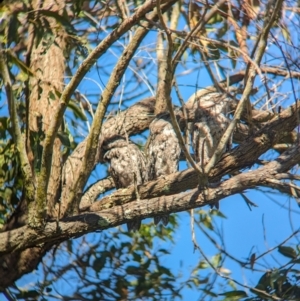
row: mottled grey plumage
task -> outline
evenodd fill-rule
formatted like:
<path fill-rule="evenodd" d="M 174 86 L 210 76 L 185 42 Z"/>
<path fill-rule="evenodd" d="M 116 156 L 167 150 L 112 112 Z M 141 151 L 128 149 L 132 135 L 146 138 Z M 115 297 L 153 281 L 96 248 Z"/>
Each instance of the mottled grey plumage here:
<path fill-rule="evenodd" d="M 197 107 L 195 113 L 195 122 L 193 128 L 192 139 L 196 160 L 202 164 L 202 158 L 204 167 L 207 163 L 212 156 L 229 124 L 230 121 L 228 117 L 229 109 L 229 105 L 230 99 L 226 94 L 216 93 L 210 93 L 204 96 L 197 100 Z"/>
<path fill-rule="evenodd" d="M 152 121 L 149 127 L 150 133 L 147 149 L 148 166 L 149 174 L 149 180 L 155 179 L 163 175 L 166 175 L 174 173 L 178 170 L 178 166 L 181 149 L 180 148 L 179 143 L 172 125 L 168 114 L 160 114 Z M 156 225 L 161 221 L 166 226 L 169 220 L 168 215 L 162 215 L 154 218 L 154 222 Z"/>
<path fill-rule="evenodd" d="M 105 160 L 110 162 L 109 172 L 113 179 L 117 189 L 121 188 L 125 188 L 133 184 L 138 185 L 142 184 L 148 181 L 147 163 L 145 157 L 143 153 L 133 142 L 127 141 L 122 137 L 118 137 L 115 141 L 109 143 L 108 151 L 105 153 L 104 158 Z M 128 231 L 135 231 L 139 230 L 142 221 L 138 219 L 127 223 Z M 139 197 L 137 194 L 137 198 Z"/>
<path fill-rule="evenodd" d="M 205 166 L 211 158 L 230 122 L 228 116 L 231 99 L 225 94 L 215 92 L 204 95 L 199 99 L 195 105 L 196 109 L 195 114 L 195 120 L 192 133 L 192 140 L 196 161 L 201 163 L 201 166 Z M 223 151 L 225 152 L 225 146 Z M 219 206 L 215 204 L 217 208 Z"/>

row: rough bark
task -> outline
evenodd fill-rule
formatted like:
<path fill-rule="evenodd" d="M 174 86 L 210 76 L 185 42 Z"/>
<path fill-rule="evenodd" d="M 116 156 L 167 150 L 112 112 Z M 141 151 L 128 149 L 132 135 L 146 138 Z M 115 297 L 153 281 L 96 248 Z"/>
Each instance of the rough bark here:
<path fill-rule="evenodd" d="M 155 98 L 147 98 L 129 108 L 129 109 L 115 116 L 113 116 L 104 123 L 102 136 L 100 140 L 99 149 L 99 156 L 98 161 L 103 163 L 103 153 L 106 149 L 102 145 L 104 141 L 110 141 L 115 135 L 127 133 L 129 135 L 141 132 L 148 127 L 154 117 L 154 112 Z M 83 208 L 94 202 L 99 194 L 114 188 L 114 185 L 112 181 L 101 180 L 101 184 L 92 185 L 93 191 L 88 190 L 88 191 L 84 193 L 80 207 Z M 247 125 L 240 123 L 237 127 L 234 133 L 234 142 L 239 144 L 245 142 L 246 137 L 250 137 L 251 133 Z M 84 151 L 85 141 L 83 141 L 76 149 L 71 156 L 72 160 L 68 161 L 73 164 L 73 167 L 69 170 L 77 172 Z M 294 131 L 285 131 L 283 137 L 278 142 L 282 144 L 281 152 L 282 151 L 286 150 L 288 146 L 297 140 L 298 134 Z M 263 116 L 263 120 L 269 120 L 278 116 L 271 113 L 253 110 L 253 119 L 256 124 L 264 126 L 260 123 Z M 183 130 L 186 124 L 184 120 L 182 111 L 178 109 L 176 113 L 177 118 L 180 122 L 181 127 Z M 194 118 L 194 110 L 187 107 L 188 121 L 192 121 Z M 102 201 L 103 206 L 106 206 L 106 197 Z M 108 198 L 113 202 L 114 194 Z M 67 162 L 64 168 L 70 168 Z M 133 190 L 127 194 L 132 195 Z M 128 199 L 125 195 L 123 199 Z M 90 194 L 90 198 L 86 195 Z M 276 147 L 276 144 L 271 145 Z"/>
<path fill-rule="evenodd" d="M 58 107 L 59 94 L 63 89 L 65 65 L 65 58 L 63 52 L 65 48 L 65 43 L 64 32 L 61 30 L 57 30 L 55 19 L 46 18 L 54 36 L 53 42 L 49 45 L 47 37 L 40 39 L 33 30 L 33 25 L 31 28 L 29 41 L 27 47 L 32 50 L 28 52 L 27 62 L 34 76 L 30 77 L 29 87 L 30 93 L 28 96 L 28 126 L 29 134 L 27 138 L 27 148 L 28 156 L 31 160 L 31 167 L 35 177 L 37 177 L 41 152 L 43 144 L 43 134 L 48 128 L 54 115 L 50 113 Z M 1 288 L 10 285 L 23 274 L 33 270 L 37 265 L 48 248 L 44 245 L 27 249 L 21 252 L 16 252 L 1 258 L 0 273 L 0 278 Z M 61 161 L 61 142 L 57 137 L 54 142 L 52 160 L 49 164 L 51 164 L 51 174 L 49 175 L 47 192 L 44 192 L 47 200 L 48 208 L 48 213 L 51 214 L 51 207 L 59 200 L 60 180 L 62 168 Z M 20 227 L 29 219 L 33 222 L 36 218 L 38 212 L 41 216 L 45 216 L 47 209 L 46 204 L 39 201 L 28 203 L 25 193 L 17 209 L 2 230 L 6 231 Z M 46 9 L 60 13 L 64 7 L 64 1 L 59 2 L 51 0 L 41 2 L 37 1 L 32 2 L 33 8 L 37 11 L 40 9 Z M 33 146 L 32 141 L 37 134 L 40 135 L 40 141 Z M 35 18 L 40 18 L 38 12 Z M 39 21 L 43 22 L 42 17 Z"/>
<path fill-rule="evenodd" d="M 34 74 L 30 79 L 30 83 L 29 108 L 28 112 L 29 116 L 29 128 L 31 139 L 34 135 L 39 134 L 40 138 L 36 145 L 31 145 L 31 149 L 34 153 L 34 159 L 33 168 L 37 174 L 39 173 L 41 154 L 43 143 L 42 135 L 48 130 L 54 116 L 53 113 L 59 105 L 59 96 L 63 89 L 65 66 L 65 58 L 63 52 L 66 47 L 64 34 L 64 30 L 57 30 L 57 24 L 55 19 L 41 17 L 37 11 L 36 18 L 39 18 L 41 23 L 47 21 L 50 26 L 51 33 L 53 36 L 53 42 L 49 44 L 49 37 L 47 36 L 41 39 L 36 32 L 32 31 L 31 36 L 33 45 L 30 57 L 30 68 Z M 47 163 L 51 165 L 51 173 L 48 178 L 44 179 L 48 182 L 46 199 L 48 208 L 48 213 L 50 216 L 54 204 L 58 201 L 61 172 L 62 171 L 60 150 L 62 145 L 59 138 L 55 138 L 52 154 L 52 161 Z M 42 3 L 40 8 L 40 1 L 34 1 L 33 6 L 34 10 L 45 9 L 60 13 L 64 7 L 64 1 L 58 2 L 51 0 L 47 0 Z M 35 219 L 35 212 L 44 211 L 40 214 L 45 216 L 47 209 L 40 196 L 40 200 L 36 201 L 28 216 L 31 220 Z"/>
<path fill-rule="evenodd" d="M 53 245 L 65 239 L 76 237 L 95 230 L 103 229 L 124 223 L 138 216 L 147 217 L 162 213 L 182 211 L 210 203 L 242 190 L 260 185 L 278 188 L 271 180 L 277 177 L 272 173 L 267 173 L 266 169 L 262 169 L 256 173 L 247 173 L 234 177 L 215 188 L 209 188 L 209 197 L 203 201 L 197 188 L 198 182 L 197 174 L 192 168 L 162 178 L 158 180 L 149 182 L 139 187 L 139 191 L 142 201 L 138 202 L 134 201 L 136 197 L 134 187 L 129 187 L 125 189 L 121 189 L 86 208 L 84 214 L 60 221 L 58 232 L 56 222 L 49 222 L 44 230 L 40 232 L 33 231 L 27 226 L 0 234 L 0 253 L 7 254 L 14 250 L 14 254 L 1 256 L 1 262 L 6 263 L 0 266 L 0 283 L 9 285 L 22 274 L 32 270 L 33 266 L 37 265 L 43 253 Z M 265 152 L 275 144 L 285 139 L 298 124 L 300 108 L 293 106 L 273 117 L 260 131 L 244 140 L 240 145 L 229 153 L 224 154 L 209 176 L 209 183 L 221 176 L 253 164 L 259 156 Z M 128 114 L 128 123 L 121 119 L 128 132 L 138 132 L 148 125 L 154 116 L 146 114 L 134 115 L 141 116 L 144 125 L 140 127 L 130 121 L 133 115 Z M 140 109 L 143 108 L 144 112 L 154 112 L 153 99 L 149 99 L 135 105 Z M 26 262 L 25 266 L 8 274 L 7 268 L 17 264 L 21 264 Z M 112 188 L 112 181 L 103 181 L 101 191 Z M 291 165 L 299 161 L 297 152 L 287 160 Z M 107 130 L 110 124 L 116 124 L 120 116 L 107 120 Z M 194 193 L 184 193 L 188 189 L 193 189 Z M 127 111 L 134 113 L 134 106 Z M 97 194 L 94 191 L 93 199 L 87 202 L 92 202 Z M 288 168 L 279 171 L 281 172 L 288 171 Z M 190 201 L 196 201 L 192 205 Z M 31 246 L 34 248 L 25 249 Z M 36 247 L 39 243 L 40 247 Z"/>
<path fill-rule="evenodd" d="M 10 252 L 20 250 L 43 243 L 50 243 L 54 244 L 73 237 L 77 237 L 89 232 L 108 228 L 122 224 L 126 221 L 130 221 L 138 216 L 142 218 L 152 217 L 156 214 L 178 212 L 198 207 L 218 201 L 226 197 L 256 186 L 270 186 L 269 182 L 275 179 L 279 180 L 289 176 L 285 173 L 289 170 L 300 160 L 299 146 L 297 145 L 282 154 L 275 160 L 258 169 L 244 173 L 239 174 L 229 179 L 214 187 L 207 189 L 207 193 L 204 198 L 203 191 L 196 188 L 189 191 L 178 194 L 167 196 L 159 196 L 149 199 L 145 199 L 125 204 L 119 204 L 107 209 L 103 209 L 99 211 L 91 211 L 77 216 L 66 218 L 60 221 L 58 229 L 56 222 L 49 222 L 43 231 L 39 233 L 27 226 L 8 232 L 0 234 L 0 254 L 6 254 Z M 164 179 L 158 181 L 164 182 Z"/>
<path fill-rule="evenodd" d="M 253 165 L 259 157 L 274 145 L 279 142 L 285 137 L 287 133 L 291 132 L 298 124 L 300 108 L 295 105 L 283 111 L 280 115 L 272 117 L 274 118 L 254 135 L 246 137 L 242 143 L 230 152 L 224 154 L 220 160 L 212 170 L 209 175 L 209 182 L 213 182 L 217 179 L 227 174 Z M 192 189 L 198 185 L 198 181 L 197 172 L 191 168 L 172 175 L 165 176 L 163 180 L 152 181 L 140 187 L 139 192 L 142 199 L 146 198 L 179 193 L 188 189 Z M 135 199 L 134 187 L 130 187 L 126 189 L 119 190 L 112 194 L 91 205 L 90 210 L 94 211 L 98 211 L 129 202 Z"/>
<path fill-rule="evenodd" d="M 160 207 L 150 208 L 145 205 L 154 202 L 160 202 L 164 199 L 169 200 L 179 199 L 186 194 L 180 194 L 180 193 L 197 186 L 197 176 L 194 170 L 188 169 L 145 184 L 139 187 L 140 197 L 145 201 L 135 202 L 129 202 L 135 199 L 134 187 L 122 189 L 94 204 L 89 208 L 89 212 L 102 212 L 104 215 L 118 212 L 116 220 L 109 219 L 109 223 L 101 220 L 100 227 L 106 228 L 126 221 L 129 219 L 139 216 L 145 217 L 154 215 L 164 209 Z M 252 165 L 258 157 L 284 136 L 284 132 L 292 130 L 298 124 L 300 108 L 295 105 L 283 111 L 261 130 L 253 136 L 248 138 L 245 142 L 230 152 L 225 154 L 222 159 L 211 172 L 210 179 Z M 286 152 L 276 160 L 257 170 L 238 175 L 224 182 L 218 188 L 210 188 L 213 193 L 211 198 L 206 199 L 205 204 L 224 197 L 232 193 L 237 193 L 231 188 L 239 189 L 261 185 L 269 185 L 266 179 L 275 178 L 281 173 L 285 172 L 299 161 L 299 147 L 295 147 L 290 151 Z M 0 239 L 1 243 L 0 252 L 4 253 L 45 241 L 42 234 L 32 230 L 26 226 L 19 229 L 0 234 Z M 50 241 L 54 238 L 64 238 L 59 231 L 55 234 L 53 233 Z M 33 244 L 31 237 L 29 240 L 24 236 L 28 232 L 36 238 Z M 141 212 L 136 208 L 141 208 L 144 203 L 148 212 Z M 189 203 L 182 206 L 180 211 L 191 208 Z M 82 217 L 73 217 L 64 220 L 69 221 L 84 218 Z M 220 193 L 220 187 L 229 187 L 225 192 Z M 123 220 L 121 217 L 118 206 L 121 206 L 123 214 Z M 52 234 L 54 223 L 49 223 L 50 227 Z M 84 233 L 75 231 L 71 233 L 79 235 Z M 271 171 L 271 166 L 277 166 L 275 171 Z M 171 207 L 170 212 L 176 212 Z M 80 231 L 90 231 L 85 228 Z M 188 192 L 187 199 L 191 196 Z M 44 229 L 44 234 L 48 231 Z M 150 196 L 153 200 L 149 201 Z M 201 194 L 200 190 L 197 194 Z M 167 195 L 171 195 L 170 199 Z"/>
<path fill-rule="evenodd" d="M 29 110 L 30 114 L 29 118 L 29 129 L 31 133 L 38 133 L 42 135 L 47 131 L 46 139 L 41 143 L 37 144 L 36 147 L 41 154 L 41 147 L 44 147 L 42 159 L 39 157 L 37 162 L 32 162 L 32 169 L 36 167 L 35 163 L 40 164 L 39 161 L 42 160 L 42 172 L 36 172 L 37 184 L 36 200 L 30 208 L 29 213 L 29 222 L 31 226 L 40 228 L 48 205 L 48 216 L 55 216 L 58 212 L 53 209 L 60 196 L 61 189 L 61 159 L 58 155 L 60 150 L 61 145 L 59 140 L 55 136 L 61 123 L 63 114 L 70 97 L 82 78 L 99 56 L 104 53 L 111 45 L 115 41 L 143 18 L 145 14 L 151 11 L 156 3 L 148 2 L 139 7 L 139 8 L 133 16 L 127 19 L 110 35 L 98 45 L 88 58 L 90 60 L 85 62 L 80 66 L 73 79 L 65 89 L 60 99 L 58 107 L 56 101 L 63 83 L 64 59 L 61 52 L 65 49 L 63 42 L 63 35 L 54 30 L 56 34 L 54 43 L 50 45 L 46 43 L 35 43 L 35 36 L 32 37 L 32 48 L 29 52 L 31 56 L 30 66 L 34 72 L 35 76 L 30 83 Z M 75 174 L 74 166 L 79 173 L 82 165 L 82 159 L 81 154 L 86 152 L 85 143 L 79 145 L 70 158 L 71 163 L 65 167 L 65 171 Z M 50 9 L 57 11 L 63 6 L 63 2 L 58 6 L 50 0 L 43 2 L 34 2 L 33 5 L 41 5 L 41 7 L 35 7 L 36 11 L 36 17 L 39 17 L 39 9 L 41 8 L 45 10 Z M 10 220 L 9 226 L 20 226 L 26 212 L 20 210 Z M 18 275 L 14 274 L 10 280 L 6 279 L 6 283 L 13 281 L 18 278 L 23 274 L 32 270 L 31 266 L 29 269 L 24 268 Z M 24 255 L 20 254 L 12 259 L 10 257 L 2 258 L 9 266 L 13 266 L 13 260 Z M 34 154 L 28 142 L 28 156 L 35 160 L 37 159 L 36 153 Z M 161 1 L 166 9 L 177 1 Z M 36 260 L 34 248 L 31 250 L 32 259 L 28 258 L 29 261 Z M 0 274 L 5 276 L 6 271 L 0 267 Z M 48 247 L 40 247 L 44 252 Z M 52 25 L 52 20 L 48 20 L 49 24 Z M 40 259 L 40 255 L 37 252 L 36 256 Z M 52 69 L 48 67 L 54 65 Z M 54 114 L 49 114 L 49 112 L 54 112 Z M 148 115 L 143 118 L 148 119 Z M 8 226 L 4 228 L 8 231 Z M 131 120 L 134 129 L 133 120 Z"/>

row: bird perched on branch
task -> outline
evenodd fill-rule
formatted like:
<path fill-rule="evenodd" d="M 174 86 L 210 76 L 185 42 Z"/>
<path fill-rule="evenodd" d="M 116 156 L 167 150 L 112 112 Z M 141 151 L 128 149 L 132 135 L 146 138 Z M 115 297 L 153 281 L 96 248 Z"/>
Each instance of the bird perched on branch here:
<path fill-rule="evenodd" d="M 196 105 L 195 116 L 192 134 L 192 141 L 196 160 L 204 167 L 208 162 L 214 153 L 230 122 L 228 116 L 230 109 L 230 103 L 231 99 L 225 94 L 216 92 L 207 94 L 198 99 Z M 226 147 L 224 146 L 224 152 Z"/>
<path fill-rule="evenodd" d="M 232 99 L 225 94 L 217 92 L 213 92 L 202 96 L 196 100 L 195 106 L 195 117 L 192 132 L 192 142 L 196 160 L 203 169 L 213 155 L 230 122 L 228 116 L 230 109 L 230 102 Z M 227 145 L 225 145 L 223 151 L 225 152 Z M 216 207 L 218 207 L 216 203 Z"/>
<path fill-rule="evenodd" d="M 110 142 L 108 142 L 106 147 L 107 151 L 104 156 L 104 160 L 110 162 L 109 172 L 113 179 L 117 189 L 121 188 L 125 188 L 133 184 L 135 185 L 136 196 L 139 201 L 138 186 L 148 181 L 148 177 L 147 164 L 146 158 L 144 154 L 135 144 L 128 140 L 122 137 L 117 137 Z M 139 230 L 141 223 L 141 219 L 137 219 L 127 223 L 128 231 L 135 231 Z"/>
<path fill-rule="evenodd" d="M 178 170 L 178 166 L 181 149 L 170 119 L 169 114 L 165 113 L 161 113 L 152 121 L 149 127 L 150 133 L 149 139 L 147 143 L 147 156 L 148 162 L 149 180 L 152 180 L 164 175 L 166 175 L 174 173 Z M 154 223 L 157 225 L 161 220 L 165 227 L 168 223 L 169 219 L 168 215 L 162 215 L 160 216 L 154 217 Z"/>

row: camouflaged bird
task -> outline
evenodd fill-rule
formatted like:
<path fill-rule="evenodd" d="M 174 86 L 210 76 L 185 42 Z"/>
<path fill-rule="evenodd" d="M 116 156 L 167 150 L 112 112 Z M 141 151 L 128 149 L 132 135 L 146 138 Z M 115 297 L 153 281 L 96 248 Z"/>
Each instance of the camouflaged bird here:
<path fill-rule="evenodd" d="M 231 100 L 227 95 L 216 92 L 217 93 L 210 93 L 198 99 L 196 104 L 195 119 L 192 134 L 192 140 L 196 161 L 201 163 L 203 167 L 206 165 L 214 153 L 230 122 L 228 116 L 230 109 L 230 102 Z"/>
<path fill-rule="evenodd" d="M 204 168 L 213 155 L 230 122 L 228 116 L 230 109 L 230 101 L 233 100 L 226 95 L 218 92 L 214 92 L 205 95 L 197 99 L 197 101 L 194 105 L 195 109 L 195 117 L 192 132 L 192 142 L 196 161 Z M 226 149 L 226 145 L 223 150 L 223 153 Z M 214 204 L 218 209 L 218 204 Z"/>
<path fill-rule="evenodd" d="M 161 176 L 171 174 L 177 172 L 178 168 L 179 159 L 181 151 L 177 137 L 170 120 L 169 114 L 163 113 L 158 115 L 151 123 L 149 127 L 150 133 L 149 138 L 147 143 L 148 175 L 149 180 L 155 179 Z M 166 226 L 169 220 L 169 215 L 162 215 L 160 216 L 154 217 L 154 222 L 156 225 L 161 221 Z"/>
<path fill-rule="evenodd" d="M 125 188 L 133 184 L 137 186 L 142 184 L 148 181 L 148 177 L 147 164 L 146 158 L 144 154 L 135 144 L 128 140 L 122 137 L 116 137 L 114 141 L 108 143 L 107 149 L 108 149 L 104 156 L 104 160 L 110 162 L 109 172 L 113 179 L 117 189 L 121 188 Z M 139 230 L 141 223 L 141 219 L 137 219 L 127 223 L 128 231 L 135 231 Z M 137 194 L 137 200 L 139 197 Z"/>

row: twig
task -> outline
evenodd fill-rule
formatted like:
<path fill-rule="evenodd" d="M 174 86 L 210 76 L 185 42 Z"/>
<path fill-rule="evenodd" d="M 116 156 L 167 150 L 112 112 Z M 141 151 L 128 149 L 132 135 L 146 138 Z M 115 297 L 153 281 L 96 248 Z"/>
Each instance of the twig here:
<path fill-rule="evenodd" d="M 260 75 L 262 81 L 264 78 L 264 77 L 261 70 L 259 66 L 248 54 L 243 52 L 244 51 L 239 48 L 234 46 L 227 42 L 217 40 L 209 38 L 202 36 L 198 37 L 193 37 L 193 39 L 197 39 L 206 41 L 216 45 L 222 46 L 228 48 L 229 48 L 241 54 L 247 58 L 247 63 L 248 61 L 250 65 L 255 67 L 257 73 Z"/>
<path fill-rule="evenodd" d="M 227 0 L 219 0 L 211 9 L 196 25 L 190 32 L 186 37 L 182 44 L 177 51 L 172 61 L 172 64 L 173 68 L 172 72 L 175 72 L 176 67 L 179 62 L 181 57 L 185 51 L 188 46 L 190 38 L 192 37 L 202 30 L 204 26 L 214 15 L 219 9 Z"/>
<path fill-rule="evenodd" d="M 283 245 L 289 240 L 299 233 L 300 233 L 300 229 L 299 229 L 295 231 L 284 240 L 282 242 L 266 251 L 266 252 L 263 253 L 258 256 L 256 256 L 256 261 L 260 258 L 261 258 L 273 251 L 277 249 L 278 249 L 278 247 Z"/>
<path fill-rule="evenodd" d="M 178 85 L 175 78 L 173 80 L 173 84 L 172 84 L 174 87 L 178 98 L 182 107 L 182 110 L 184 118 L 185 127 L 185 131 L 184 135 L 185 141 L 186 146 L 189 147 L 190 143 L 190 133 L 188 121 L 188 114 L 187 110 L 186 105 L 181 95 L 179 90 Z M 187 162 L 188 164 L 190 163 L 188 162 Z"/>
<path fill-rule="evenodd" d="M 244 110 L 247 101 L 250 96 L 256 74 L 256 69 L 252 64 L 249 70 L 249 75 L 245 87 L 244 92 L 238 105 L 235 112 L 233 119 L 226 130 L 213 155 L 209 161 L 205 168 L 205 172 L 207 175 L 218 160 L 219 160 L 225 146 L 229 140 L 232 134 L 237 123 L 240 119 Z M 265 21 L 258 45 L 258 49 L 254 61 L 257 66 L 259 66 L 265 50 L 267 44 L 267 40 L 269 32 L 274 21 L 282 5 L 283 0 L 278 0 L 272 12 L 272 16 Z"/>
<path fill-rule="evenodd" d="M 244 266 L 248 263 L 244 262 L 243 262 L 237 259 L 232 255 L 228 253 L 225 249 L 220 246 L 214 238 L 205 231 L 201 224 L 201 222 L 197 222 L 197 225 L 202 232 L 213 245 L 222 253 L 228 257 L 242 266 Z"/>
<path fill-rule="evenodd" d="M 199 248 L 198 244 L 196 240 L 195 230 L 194 225 L 195 221 L 194 216 L 194 209 L 192 209 L 190 210 L 191 214 L 190 221 L 191 232 L 192 240 L 194 247 L 194 253 L 196 249 Z"/>
<path fill-rule="evenodd" d="M 193 168 L 197 171 L 199 178 L 199 182 L 207 182 L 204 175 L 202 171 L 199 167 L 195 162 L 191 156 L 185 145 L 181 132 L 180 128 L 177 122 L 175 114 L 173 108 L 170 96 L 173 78 L 173 73 L 174 67 L 172 63 L 173 41 L 172 43 L 171 32 L 167 27 L 162 17 L 160 5 L 160 1 L 158 0 L 157 3 L 157 10 L 160 22 L 166 34 L 168 42 L 167 52 L 166 59 L 166 69 L 164 73 L 165 77 L 163 81 L 164 89 L 162 89 L 162 95 L 161 95 L 166 103 L 170 114 L 172 124 L 178 140 L 181 148 L 184 153 L 186 158 Z"/>
<path fill-rule="evenodd" d="M 271 35 L 283 56 L 286 67 L 288 69 L 289 77 L 291 77 L 291 71 L 286 57 L 279 42 L 278 41 L 274 36 L 271 31 L 270 33 Z M 298 104 L 298 100 L 296 96 L 295 88 L 294 83 L 295 82 L 291 81 L 291 85 L 293 93 L 294 99 L 296 103 L 297 106 Z M 298 127 L 298 134 L 300 130 Z M 299 142 L 299 139 L 298 140 Z"/>

